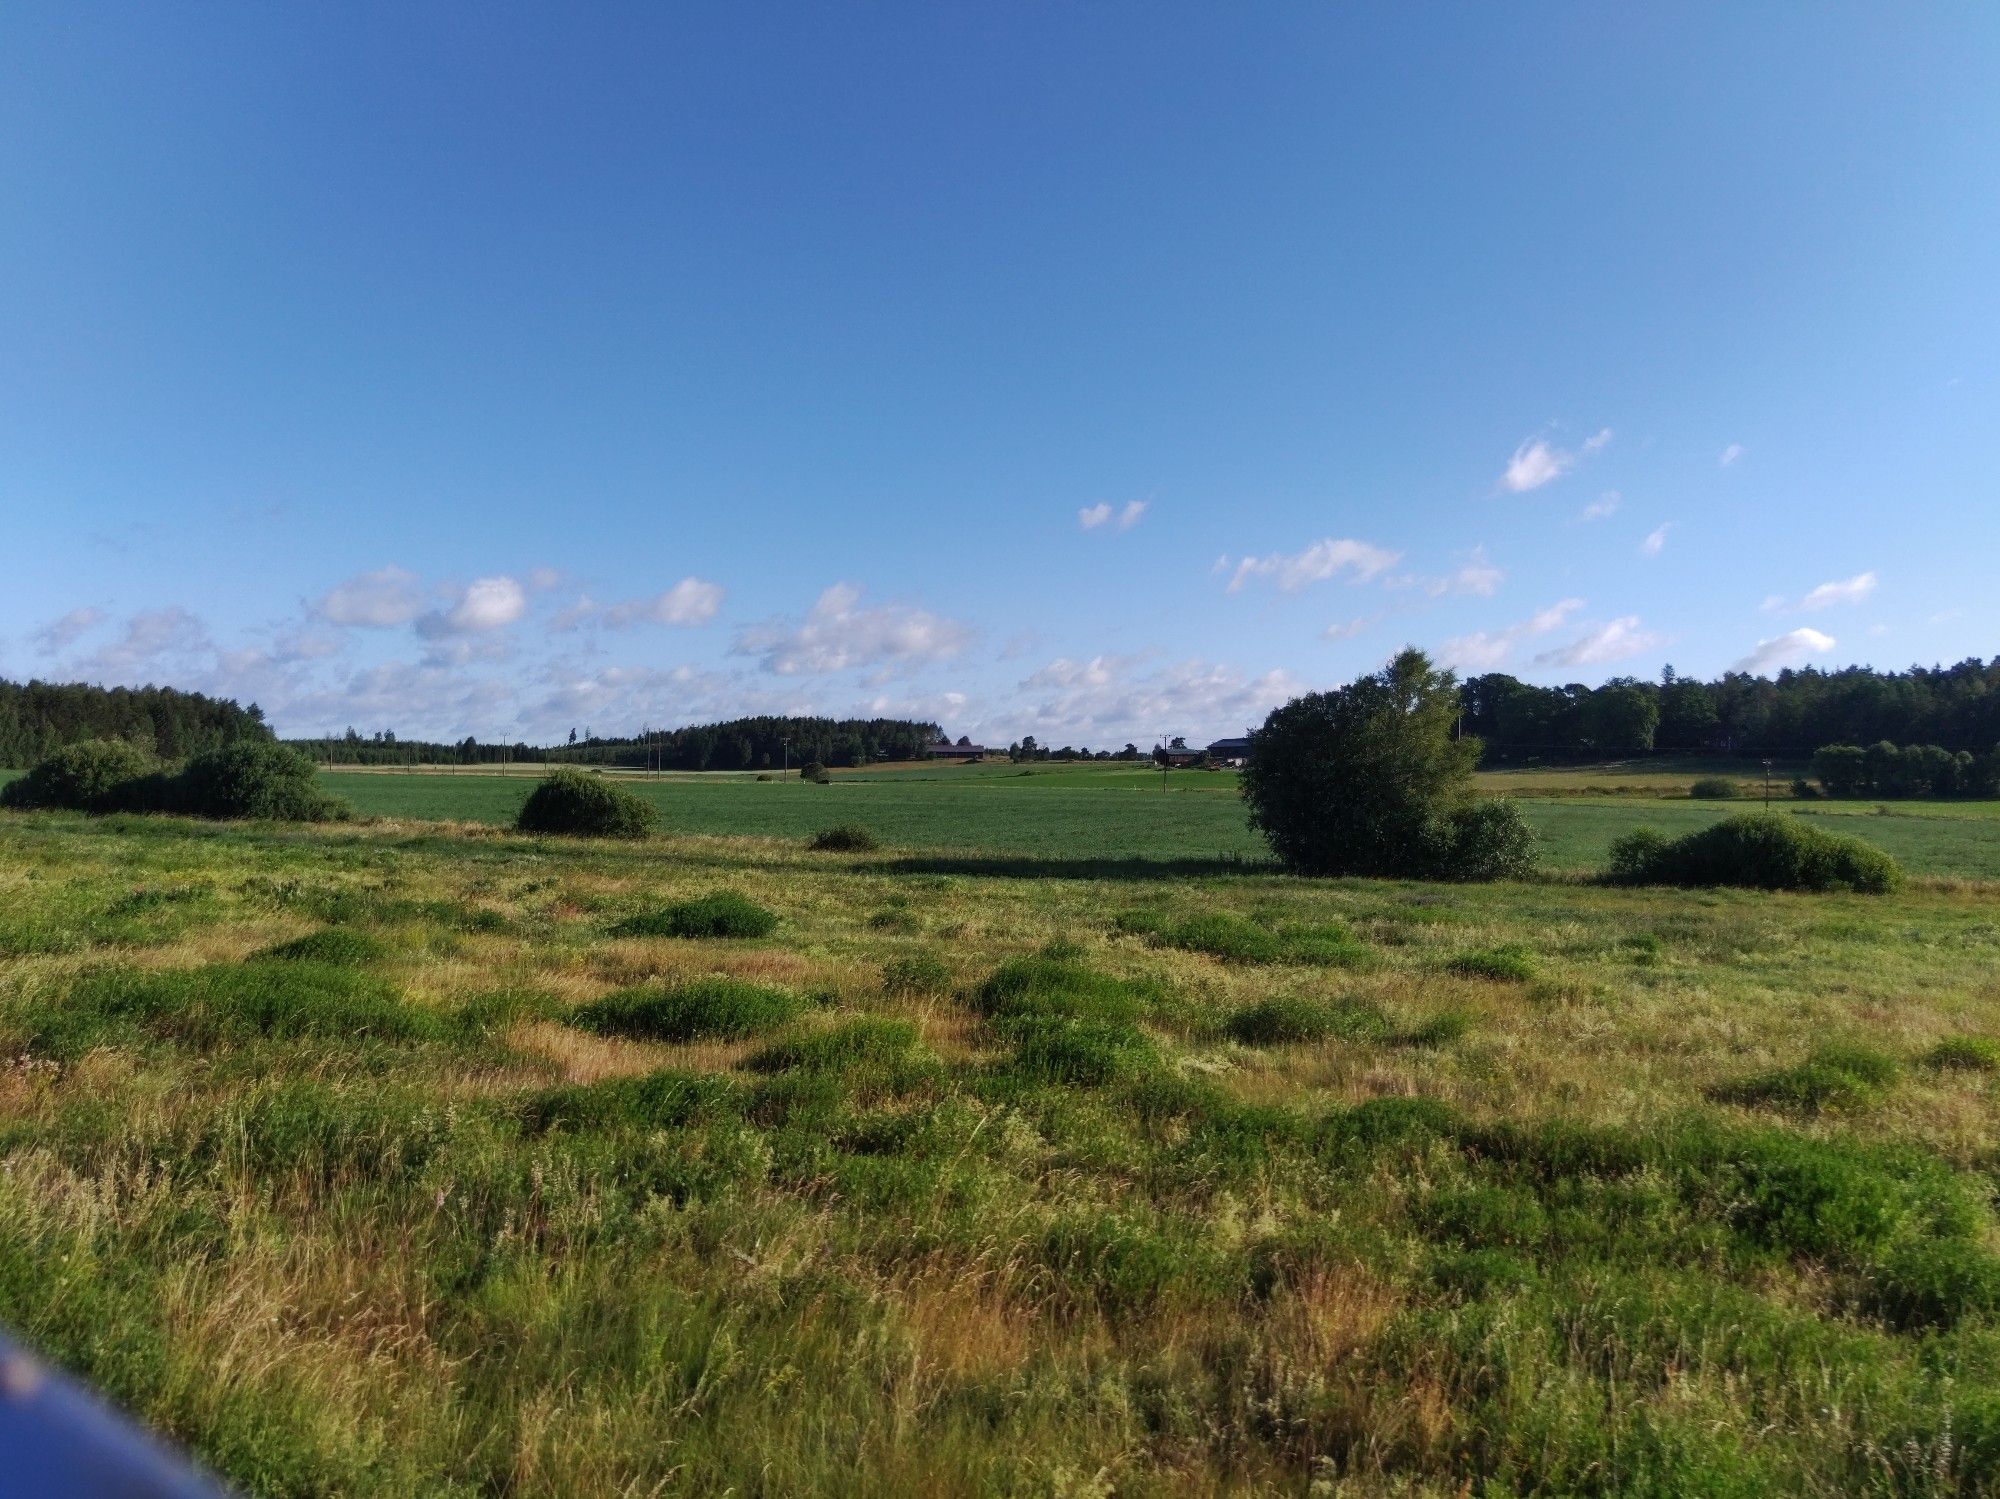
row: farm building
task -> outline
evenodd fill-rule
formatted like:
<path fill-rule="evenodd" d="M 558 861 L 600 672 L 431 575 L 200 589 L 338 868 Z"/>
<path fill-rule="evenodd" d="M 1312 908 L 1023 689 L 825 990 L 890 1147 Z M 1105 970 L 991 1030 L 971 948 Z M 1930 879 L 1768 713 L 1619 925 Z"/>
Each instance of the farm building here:
<path fill-rule="evenodd" d="M 1206 752 L 1213 763 L 1240 766 L 1248 760 L 1251 740 L 1247 737 L 1231 737 L 1215 740 L 1208 745 Z"/>
<path fill-rule="evenodd" d="M 971 743 L 968 736 L 962 736 L 956 743 L 946 740 L 942 740 L 928 747 L 925 753 L 930 758 L 976 758 L 984 756 L 987 752 L 986 746 Z"/>

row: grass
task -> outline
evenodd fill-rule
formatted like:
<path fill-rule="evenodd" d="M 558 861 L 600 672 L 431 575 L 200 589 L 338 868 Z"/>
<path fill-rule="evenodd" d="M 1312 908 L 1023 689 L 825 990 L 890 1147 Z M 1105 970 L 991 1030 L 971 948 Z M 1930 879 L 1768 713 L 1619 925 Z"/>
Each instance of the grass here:
<path fill-rule="evenodd" d="M 711 836 L 561 847 L 482 826 L 243 827 L 34 814 L 0 820 L 0 1320 L 256 1494 L 1001 1493 L 1794 1493 L 1937 1496 L 1986 1492 L 2000 1461 L 2000 1234 L 1991 1200 L 2000 930 L 1990 889 L 1946 882 L 1872 898 L 1521 883 L 1482 887 L 1286 880 L 1255 868 L 1120 866 L 1085 880 L 1045 861 L 826 858 L 786 840 Z M 626 915 L 694 904 L 725 889 L 784 921 L 758 941 L 688 942 L 614 935 Z M 1266 955 L 1285 933 L 1367 952 L 1338 967 Z M 1533 956 L 1497 983 L 1468 954 Z"/>
<path fill-rule="evenodd" d="M 610 928 L 613 936 L 629 937 L 720 938 L 753 939 L 769 935 L 779 923 L 775 913 L 734 891 L 719 891 L 627 917 Z"/>

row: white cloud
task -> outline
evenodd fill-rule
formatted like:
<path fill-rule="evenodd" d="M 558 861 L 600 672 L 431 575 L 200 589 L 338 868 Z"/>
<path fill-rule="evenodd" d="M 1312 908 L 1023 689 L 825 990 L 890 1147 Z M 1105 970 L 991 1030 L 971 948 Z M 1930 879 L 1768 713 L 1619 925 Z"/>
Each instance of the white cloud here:
<path fill-rule="evenodd" d="M 1018 713 L 1038 737 L 1055 743 L 1067 739 L 1108 747 L 1123 741 L 1148 742 L 1161 732 L 1184 734 L 1194 743 L 1221 733 L 1237 733 L 1264 718 L 1272 708 L 1306 690 L 1304 684 L 1280 669 L 1253 676 L 1231 666 L 1193 659 L 1146 671 L 1142 656 L 1097 656 L 1085 662 L 1059 658 L 1020 683 L 1024 690 L 1040 697 Z"/>
<path fill-rule="evenodd" d="M 781 675 L 814 675 L 867 666 L 914 666 L 950 658 L 963 650 L 973 634 L 965 625 L 912 606 L 892 604 L 861 608 L 862 588 L 841 582 L 825 590 L 802 621 L 774 620 L 741 629 L 732 647 L 733 654 L 762 657 L 763 669 Z"/>
<path fill-rule="evenodd" d="M 1640 544 L 1640 551 L 1647 556 L 1659 556 L 1663 551 L 1672 522 L 1662 524 L 1646 536 Z"/>
<path fill-rule="evenodd" d="M 1566 598 L 1537 612 L 1526 619 L 1499 630 L 1477 632 L 1449 639 L 1440 647 L 1440 655 L 1445 664 L 1459 670 L 1476 671 L 1493 670 L 1506 661 L 1517 644 L 1526 639 L 1545 634 L 1559 627 L 1573 614 L 1584 607 L 1584 599 Z"/>
<path fill-rule="evenodd" d="M 1602 429 L 1584 441 L 1583 448 L 1584 453 L 1594 453 L 1608 445 L 1612 438 L 1613 434 L 1611 429 L 1607 427 Z"/>
<path fill-rule="evenodd" d="M 1295 554 L 1270 554 L 1260 558 L 1244 557 L 1237 565 L 1227 591 L 1238 592 L 1251 577 L 1269 577 L 1281 591 L 1293 592 L 1311 584 L 1342 576 L 1355 583 L 1368 582 L 1394 565 L 1401 555 L 1358 540 L 1325 538 Z"/>
<path fill-rule="evenodd" d="M 1812 589 L 1795 603 L 1780 595 L 1769 595 L 1759 607 L 1762 612 L 1772 613 L 1795 612 L 1814 612 L 1837 606 L 1863 603 L 1876 591 L 1878 576 L 1871 570 L 1847 579 L 1823 583 Z"/>
<path fill-rule="evenodd" d="M 1635 656 L 1664 645 L 1665 636 L 1643 629 L 1638 616 L 1624 616 L 1592 629 L 1568 645 L 1538 654 L 1535 658 L 1537 664 L 1571 667 L 1607 664 Z"/>
<path fill-rule="evenodd" d="M 1367 616 L 1359 616 L 1346 621 L 1328 625 L 1322 632 L 1322 638 L 1328 641 L 1340 641 L 1353 638 L 1363 633 L 1381 620 L 1382 614 Z"/>
<path fill-rule="evenodd" d="M 1445 578 L 1434 582 L 1428 590 L 1435 596 L 1447 593 L 1456 593 L 1487 597 L 1492 596 L 1505 578 L 1504 572 L 1489 561 L 1483 545 L 1474 548 L 1467 561 Z"/>
<path fill-rule="evenodd" d="M 1607 518 L 1618 511 L 1623 499 L 1617 490 L 1607 490 L 1598 499 L 1586 505 L 1578 516 L 1579 521 L 1587 522 Z"/>
<path fill-rule="evenodd" d="M 1734 671 L 1757 674 L 1829 651 L 1837 644 L 1833 637 L 1810 627 L 1800 627 L 1777 637 L 1761 640 L 1752 651 L 1734 666 Z"/>
<path fill-rule="evenodd" d="M 1872 595 L 1877 586 L 1877 575 L 1871 570 L 1845 580 L 1822 583 L 1807 593 L 1798 606 L 1801 611 L 1814 611 L 1838 605 L 1858 604 Z"/>
<path fill-rule="evenodd" d="M 603 611 L 604 623 L 613 628 L 621 628 L 640 622 L 686 627 L 703 625 L 715 617 L 725 593 L 720 585 L 690 576 L 654 597 L 628 601 L 611 606 Z"/>
<path fill-rule="evenodd" d="M 526 610 L 526 595 L 522 585 L 511 577 L 502 575 L 475 580 L 466 587 L 449 610 L 426 615 L 418 621 L 418 631 L 428 637 L 480 633 L 502 628 L 517 621 Z"/>
<path fill-rule="evenodd" d="M 102 622 L 106 617 L 102 610 L 87 605 L 71 610 L 34 633 L 33 639 L 43 654 L 55 654 L 66 649 L 79 638 Z"/>
<path fill-rule="evenodd" d="M 1094 530 L 1115 522 L 1115 528 L 1121 532 L 1132 529 L 1143 516 L 1148 507 L 1148 501 L 1132 500 L 1117 508 L 1107 501 L 1079 509 L 1077 517 L 1083 530 Z"/>
<path fill-rule="evenodd" d="M 1745 449 L 1741 444 L 1731 443 L 1723 449 L 1718 458 L 1718 464 L 1722 467 L 1731 467 L 1743 456 Z"/>
<path fill-rule="evenodd" d="M 308 606 L 311 612 L 336 625 L 370 628 L 392 628 L 410 623 L 423 611 L 424 599 L 415 574 L 392 564 L 348 579 Z"/>
<path fill-rule="evenodd" d="M 1508 463 L 1500 481 L 1501 488 L 1514 493 L 1526 493 L 1550 483 L 1575 465 L 1575 455 L 1553 447 L 1545 439 L 1535 438 L 1521 443 Z"/>
<path fill-rule="evenodd" d="M 533 591 L 544 592 L 558 587 L 564 579 L 560 570 L 549 566 L 539 566 L 529 571 L 526 577 L 527 586 Z"/>

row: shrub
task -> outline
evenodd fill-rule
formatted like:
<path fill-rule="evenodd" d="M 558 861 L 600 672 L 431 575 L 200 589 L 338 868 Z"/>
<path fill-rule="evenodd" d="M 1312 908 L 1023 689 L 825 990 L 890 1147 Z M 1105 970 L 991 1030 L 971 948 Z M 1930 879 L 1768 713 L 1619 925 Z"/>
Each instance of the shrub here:
<path fill-rule="evenodd" d="M 1975 1240 L 1947 1237 L 1923 1237 L 1897 1243 L 1868 1273 L 1870 1305 L 1890 1324 L 1904 1330 L 1952 1326 L 1967 1315 L 1990 1316 L 2000 1311 L 2000 1259 Z"/>
<path fill-rule="evenodd" d="M 1735 799 L 1739 794 L 1739 787 L 1735 781 L 1726 777 L 1714 776 L 1697 779 L 1690 785 L 1688 795 L 1695 799 Z"/>
<path fill-rule="evenodd" d="M 350 814 L 345 805 L 318 788 L 314 763 L 299 751 L 269 741 L 241 741 L 193 758 L 175 781 L 178 808 L 197 816 L 224 820 L 247 819 L 317 822 L 342 819 Z"/>
<path fill-rule="evenodd" d="M 522 1124 L 532 1134 L 559 1128 L 584 1130 L 680 1128 L 734 1112 L 740 1097 L 737 1085 L 715 1074 L 663 1070 L 640 1076 L 615 1078 L 590 1084 L 556 1087 L 530 1097 L 522 1106 Z"/>
<path fill-rule="evenodd" d="M 1818 1048 L 1802 1064 L 1751 1078 L 1714 1090 L 1721 1100 L 1755 1106 L 1759 1105 L 1803 1113 L 1854 1111 L 1879 1102 L 1886 1087 L 1894 1080 L 1898 1069 L 1893 1059 L 1866 1048 L 1831 1045 Z"/>
<path fill-rule="evenodd" d="M 1498 947 L 1473 950 L 1457 954 L 1446 960 L 1446 969 L 1460 976 L 1500 981 L 1525 982 L 1536 976 L 1537 968 L 1533 954 L 1522 946 L 1510 944 Z"/>
<path fill-rule="evenodd" d="M 1818 800 L 1822 794 L 1818 786 L 1813 782 L 1803 777 L 1795 777 L 1790 784 L 1790 793 L 1793 798 L 1799 800 Z"/>
<path fill-rule="evenodd" d="M 1537 859 L 1537 838 L 1512 799 L 1481 798 L 1455 807 L 1432 826 L 1431 875 L 1436 878 L 1463 881 L 1484 881 L 1525 877 L 1533 872 Z"/>
<path fill-rule="evenodd" d="M 1899 887 L 1903 874 L 1893 858 L 1858 838 L 1828 833 L 1786 815 L 1760 813 L 1733 817 L 1671 841 L 1651 829 L 1639 829 L 1614 843 L 1608 878 L 1619 883 L 1689 886 L 1736 886 L 1775 890 L 1883 893 Z"/>
<path fill-rule="evenodd" d="M 681 1042 L 703 1039 L 740 1039 L 773 1029 L 803 1014 L 807 1001 L 790 991 L 717 976 L 672 986 L 645 986 L 619 991 L 577 1008 L 568 1016 L 572 1024 L 595 1033 L 650 1040 Z"/>
<path fill-rule="evenodd" d="M 842 824 L 820 830 L 809 839 L 808 848 L 814 851 L 843 852 L 872 852 L 879 848 L 879 841 L 869 829 L 855 824 Z"/>
<path fill-rule="evenodd" d="M 799 774 L 801 779 L 806 782 L 823 785 L 829 783 L 831 779 L 826 767 L 818 761 L 812 761 L 802 766 Z"/>
<path fill-rule="evenodd" d="M 1310 1042 L 1333 1038 L 1357 1042 L 1386 1040 L 1392 1032 L 1388 1020 L 1379 1008 L 1365 1001 L 1346 999 L 1328 1000 L 1305 996 L 1277 996 L 1238 1009 L 1230 1018 L 1226 1027 L 1231 1037 L 1244 1045 L 1278 1045 Z"/>
<path fill-rule="evenodd" d="M 651 831 L 656 816 L 651 805 L 632 791 L 600 777 L 590 776 L 571 768 L 559 768 L 549 773 L 531 792 L 516 819 L 516 830 L 531 833 L 594 837 L 639 838 Z"/>
<path fill-rule="evenodd" d="M 869 1016 L 815 1033 L 768 1045 L 746 1060 L 745 1067 L 754 1072 L 778 1072 L 792 1070 L 839 1072 L 863 1065 L 908 1061 L 918 1044 L 917 1027 L 905 1020 Z"/>
<path fill-rule="evenodd" d="M 138 747 L 124 740 L 88 740 L 61 748 L 39 762 L 29 773 L 0 789 L 0 805 L 25 809 L 59 809 L 99 813 L 122 810 L 142 810 L 135 805 L 135 794 L 158 769 L 157 762 Z"/>
<path fill-rule="evenodd" d="M 344 967 L 359 967 L 381 960 L 385 955 L 384 944 L 369 934 L 345 927 L 331 927 L 261 950 L 254 957 L 282 961 L 309 961 Z"/>
<path fill-rule="evenodd" d="M 777 926 L 778 917 L 768 909 L 733 891 L 719 891 L 688 901 L 676 903 L 656 911 L 637 914 L 620 921 L 611 930 L 613 936 L 652 936 L 682 938 L 760 938 L 767 935 Z"/>

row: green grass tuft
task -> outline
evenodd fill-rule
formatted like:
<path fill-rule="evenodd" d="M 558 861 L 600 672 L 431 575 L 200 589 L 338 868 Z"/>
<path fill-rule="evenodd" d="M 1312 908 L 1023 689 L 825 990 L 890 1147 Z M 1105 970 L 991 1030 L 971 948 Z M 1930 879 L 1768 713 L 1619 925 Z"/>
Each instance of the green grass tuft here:
<path fill-rule="evenodd" d="M 750 939 L 765 937 L 775 929 L 778 920 L 775 913 L 734 891 L 721 891 L 623 919 L 611 928 L 611 935 L 623 937 L 723 938 Z"/>
<path fill-rule="evenodd" d="M 685 1042 L 703 1039 L 744 1039 L 776 1028 L 798 1017 L 807 1007 L 807 1000 L 790 991 L 718 976 L 670 986 L 644 986 L 617 992 L 571 1010 L 568 1020 L 577 1027 L 601 1034 L 656 1041 Z"/>

